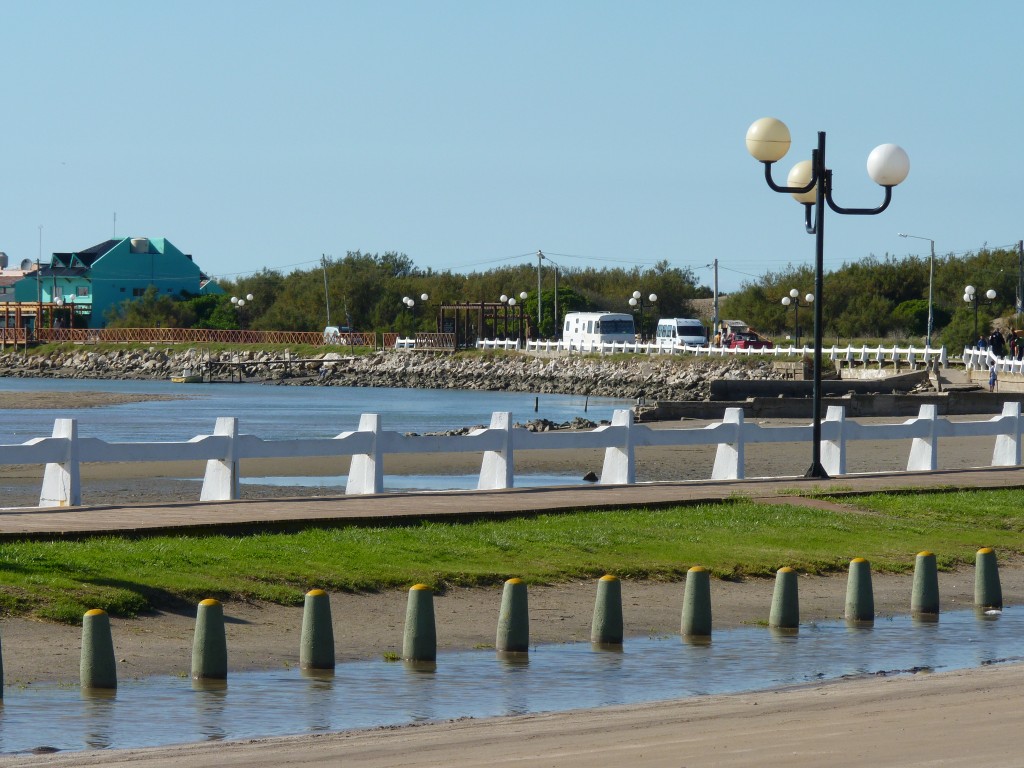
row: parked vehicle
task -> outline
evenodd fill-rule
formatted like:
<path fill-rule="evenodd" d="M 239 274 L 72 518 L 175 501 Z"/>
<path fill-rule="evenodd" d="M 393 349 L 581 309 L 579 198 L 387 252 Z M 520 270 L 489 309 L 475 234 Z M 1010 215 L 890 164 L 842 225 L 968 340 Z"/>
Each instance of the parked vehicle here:
<path fill-rule="evenodd" d="M 604 343 L 621 342 L 636 342 L 636 334 L 633 317 L 629 314 L 608 312 L 572 312 L 565 315 L 562 340 L 572 348 L 588 347 Z"/>
<path fill-rule="evenodd" d="M 733 349 L 770 349 L 774 348 L 773 342 L 764 338 L 753 332 L 752 331 L 733 333 L 728 340 L 728 348 Z"/>
<path fill-rule="evenodd" d="M 655 331 L 658 345 L 669 344 L 684 344 L 690 346 L 706 346 L 708 342 L 707 330 L 699 319 L 683 318 L 660 318 Z"/>
<path fill-rule="evenodd" d="M 351 342 L 346 335 L 352 332 L 350 327 L 346 326 L 328 326 L 324 328 L 323 337 L 323 343 L 326 345 L 332 345 L 336 346 L 347 345 Z"/>

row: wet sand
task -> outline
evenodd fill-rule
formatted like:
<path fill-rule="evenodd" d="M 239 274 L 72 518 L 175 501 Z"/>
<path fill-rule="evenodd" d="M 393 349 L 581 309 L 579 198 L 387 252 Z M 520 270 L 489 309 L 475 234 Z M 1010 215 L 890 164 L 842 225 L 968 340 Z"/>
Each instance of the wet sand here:
<path fill-rule="evenodd" d="M 268 766 L 356 765 L 375 766 L 493 765 L 618 766 L 753 766 L 784 762 L 790 766 L 1019 764 L 1024 738 L 1019 712 L 1024 705 L 1024 666 L 999 666 L 945 674 L 842 682 L 751 694 L 696 698 L 658 704 L 323 735 L 118 752 L 0 757 L 0 765 L 109 765 L 127 763 L 150 766 L 227 765 Z M 120 678 L 188 674 L 195 608 L 183 605 L 179 611 L 112 622 Z M 45 680 L 77 684 L 81 629 L 21 619 L 0 622 L 6 683 L 9 687 Z M 229 662 L 232 671 L 285 667 L 297 661 L 302 608 L 227 603 Z M 332 595 L 339 660 L 380 657 L 400 650 L 406 592 Z M 202 470 L 200 463 L 168 465 L 83 465 L 86 502 L 183 500 L 197 497 Z M 595 584 L 530 585 L 531 637 L 537 643 L 586 641 L 589 637 Z M 452 590 L 437 599 L 440 651 L 492 645 L 500 595 L 497 589 Z M 678 633 L 682 596 L 682 583 L 623 582 L 627 635 Z M 712 583 L 715 628 L 759 624 L 767 618 L 773 586 L 771 579 Z M 638 479 L 655 480 L 710 477 L 714 448 L 657 448 L 638 452 Z M 845 593 L 845 577 L 800 577 L 802 621 L 841 618 Z M 749 446 L 746 469 L 749 476 L 801 475 L 810 459 L 805 445 Z M 601 451 L 517 453 L 517 472 L 578 473 L 601 470 Z M 851 444 L 850 472 L 905 468 L 909 440 Z M 414 457 L 388 458 L 387 473 L 470 473 L 480 469 L 477 456 Z M 244 461 L 243 474 L 320 476 L 347 473 L 347 460 L 305 460 L 264 465 Z M 911 576 L 874 575 L 878 617 L 908 612 Z M 940 451 L 940 468 L 987 465 L 991 457 L 992 440 L 956 440 L 956 451 Z M 944 611 L 969 606 L 973 595 L 972 571 L 939 574 Z M 38 491 L 42 467 L 7 468 L 0 479 L 6 501 L 21 492 L 31 505 Z M 1009 561 L 1002 566 L 1004 597 L 1010 607 L 1024 604 L 1024 563 Z M 294 488 L 243 486 L 245 495 L 296 495 Z M 699 421 L 658 426 L 702 426 Z"/>

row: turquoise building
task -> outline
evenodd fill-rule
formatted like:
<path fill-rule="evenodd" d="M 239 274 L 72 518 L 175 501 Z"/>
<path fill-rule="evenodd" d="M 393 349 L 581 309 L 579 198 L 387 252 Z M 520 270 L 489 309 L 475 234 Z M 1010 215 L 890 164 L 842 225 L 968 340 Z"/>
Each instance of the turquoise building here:
<path fill-rule="evenodd" d="M 162 295 L 178 296 L 184 293 L 193 294 L 224 293 L 222 289 L 195 264 L 191 255 L 183 253 L 168 240 L 161 238 L 125 238 L 109 240 L 78 252 L 52 254 L 50 263 L 30 272 L 15 284 L 15 300 L 21 302 L 55 302 L 72 307 L 76 318 L 88 317 L 88 328 L 104 327 L 108 309 L 127 300 L 141 298 L 152 285 Z"/>

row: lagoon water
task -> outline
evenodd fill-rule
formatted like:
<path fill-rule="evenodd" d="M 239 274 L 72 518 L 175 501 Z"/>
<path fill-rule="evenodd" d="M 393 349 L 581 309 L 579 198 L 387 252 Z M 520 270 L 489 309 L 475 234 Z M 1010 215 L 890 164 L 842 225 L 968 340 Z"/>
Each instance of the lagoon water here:
<path fill-rule="evenodd" d="M 583 416 L 595 422 L 610 420 L 614 410 L 632 406 L 631 400 L 564 395 L 480 391 L 267 385 L 255 383 L 182 384 L 160 381 L 81 380 L 0 378 L 0 444 L 19 443 L 31 438 L 51 435 L 54 418 L 78 418 L 80 435 L 112 441 L 160 441 L 188 439 L 196 435 L 212 433 L 217 417 L 238 416 L 240 431 L 267 439 L 329 437 L 357 428 L 361 413 L 379 413 L 385 430 L 422 433 L 476 425 L 488 425 L 493 411 L 509 411 L 518 423 L 541 417 L 557 423 Z M 70 404 L 78 391 L 170 395 L 176 400 L 139 402 L 85 409 L 20 409 L 6 407 L 25 392 L 65 392 Z"/>
<path fill-rule="evenodd" d="M 295 668 L 232 675 L 222 689 L 197 690 L 185 676 L 128 680 L 124 669 L 116 693 L 94 698 L 74 688 L 49 685 L 20 686 L 9 680 L 0 709 L 0 753 L 22 752 L 43 747 L 71 750 L 156 746 L 187 742 L 326 732 L 470 717 L 488 717 L 628 704 L 703 695 L 767 689 L 852 676 L 938 672 L 996 663 L 1021 661 L 1024 650 L 1024 611 L 1010 610 L 998 617 L 979 617 L 972 611 L 949 612 L 931 624 L 904 617 L 877 621 L 873 628 L 850 628 L 838 622 L 803 625 L 797 634 L 778 634 L 760 627 L 718 631 L 708 644 L 688 644 L 675 637 L 628 638 L 621 652 L 597 651 L 588 644 L 544 645 L 534 648 L 526 661 L 499 661 L 492 650 L 440 653 L 433 672 L 379 659 L 340 664 L 332 677 L 305 677 Z M 188 670 L 187 649 L 183 649 L 182 671 Z"/>

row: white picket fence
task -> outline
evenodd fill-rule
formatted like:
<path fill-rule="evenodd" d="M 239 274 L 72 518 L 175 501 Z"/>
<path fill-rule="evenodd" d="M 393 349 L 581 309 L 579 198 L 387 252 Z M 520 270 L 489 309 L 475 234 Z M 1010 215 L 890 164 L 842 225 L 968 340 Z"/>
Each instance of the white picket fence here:
<path fill-rule="evenodd" d="M 207 464 L 200 497 L 201 502 L 239 499 L 240 460 L 252 458 L 352 457 L 346 494 L 375 494 L 383 492 L 383 457 L 390 454 L 482 453 L 478 490 L 514 487 L 514 456 L 516 451 L 604 449 L 604 459 L 600 482 L 609 486 L 636 483 L 636 449 L 651 446 L 717 446 L 711 480 L 745 479 L 745 445 L 757 443 L 808 443 L 812 438 L 812 424 L 774 427 L 744 422 L 742 409 L 727 409 L 723 421 L 701 428 L 656 429 L 634 422 L 631 410 L 616 410 L 611 424 L 586 431 L 533 432 L 514 426 L 510 412 L 494 412 L 490 426 L 462 436 L 427 436 L 385 431 L 378 414 L 363 414 L 357 430 L 343 432 L 332 438 L 276 440 L 270 441 L 238 432 L 238 418 L 218 417 L 213 435 L 199 435 L 185 442 L 142 442 L 110 443 L 97 438 L 79 437 L 76 419 L 56 419 L 52 436 L 33 439 L 21 444 L 0 445 L 0 465 L 45 465 L 39 507 L 76 506 L 82 504 L 81 462 L 153 462 L 206 460 Z M 1019 466 L 1021 462 L 1021 403 L 1005 403 L 1002 414 L 985 420 L 955 422 L 938 417 L 935 405 L 923 405 L 917 418 L 890 424 L 864 424 L 846 420 L 844 407 L 830 406 L 822 426 L 822 462 L 831 477 L 846 474 L 847 443 L 860 440 L 911 440 L 907 471 L 937 470 L 939 439 L 989 436 L 994 438 L 991 466 Z"/>

